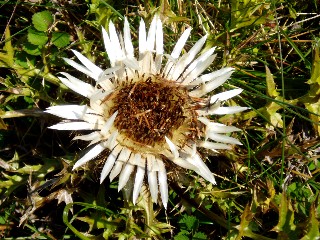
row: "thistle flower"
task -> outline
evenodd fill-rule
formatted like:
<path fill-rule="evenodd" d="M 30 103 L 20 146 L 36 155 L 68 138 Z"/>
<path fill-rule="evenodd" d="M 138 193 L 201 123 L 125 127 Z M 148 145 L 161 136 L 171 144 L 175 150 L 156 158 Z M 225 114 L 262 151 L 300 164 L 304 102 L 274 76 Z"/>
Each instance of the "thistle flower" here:
<path fill-rule="evenodd" d="M 216 183 L 213 175 L 202 159 L 197 149 L 202 148 L 213 150 L 230 149 L 230 144 L 241 144 L 238 140 L 224 134 L 240 130 L 238 128 L 217 123 L 207 118 L 212 115 L 220 115 L 237 113 L 247 108 L 236 106 L 229 107 L 223 106 L 223 102 L 241 93 L 242 89 L 236 89 L 211 95 L 212 91 L 223 84 L 231 75 L 234 69 L 229 66 L 207 74 L 200 75 L 208 68 L 215 58 L 213 47 L 200 54 L 206 41 L 207 36 L 202 37 L 188 52 L 180 56 L 186 42 L 191 32 L 191 28 L 186 29 L 177 42 L 171 54 L 164 54 L 162 23 L 158 16 L 154 16 L 147 34 L 145 22 L 141 20 L 139 30 L 139 57 L 135 58 L 128 20 L 125 18 L 123 35 L 117 34 L 114 24 L 110 21 L 108 32 L 102 28 L 103 37 L 105 48 L 109 58 L 111 67 L 105 70 L 97 66 L 79 52 L 73 51 L 80 63 L 70 59 L 63 59 L 71 66 L 95 80 L 94 86 L 78 79 L 65 72 L 60 73 L 65 77 L 58 78 L 70 89 L 89 99 L 90 105 L 66 105 L 49 107 L 46 112 L 64 118 L 62 122 L 49 128 L 60 130 L 93 130 L 90 134 L 77 136 L 73 139 L 88 141 L 91 148 L 74 164 L 73 169 L 79 168 L 106 150 L 110 152 L 101 172 L 100 183 L 109 175 L 110 181 L 119 176 L 118 191 L 127 185 L 132 187 L 132 203 L 136 203 L 146 176 L 147 185 L 153 202 L 157 202 L 159 190 L 163 205 L 167 207 L 168 197 L 168 190 L 166 166 L 166 161 L 171 161 L 180 167 L 194 171 L 212 184 Z"/>

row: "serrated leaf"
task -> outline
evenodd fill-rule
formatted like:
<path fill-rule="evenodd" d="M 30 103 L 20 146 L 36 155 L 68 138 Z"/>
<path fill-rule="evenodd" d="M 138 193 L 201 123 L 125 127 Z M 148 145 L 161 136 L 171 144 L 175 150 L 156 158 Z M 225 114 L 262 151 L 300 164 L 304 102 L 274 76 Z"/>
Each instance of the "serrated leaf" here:
<path fill-rule="evenodd" d="M 193 235 L 192 239 L 195 240 L 207 240 L 208 238 L 206 234 L 202 232 L 197 232 Z"/>
<path fill-rule="evenodd" d="M 5 41 L 4 50 L 6 51 L 7 55 L 10 59 L 12 61 L 13 61 L 14 51 L 11 40 L 11 35 L 9 27 L 7 27 L 5 31 Z"/>
<path fill-rule="evenodd" d="M 105 229 L 111 226 L 115 224 L 111 221 L 106 220 L 106 219 L 101 217 L 97 218 L 96 219 L 89 216 L 84 216 L 86 217 L 77 217 L 78 220 L 88 223 L 91 230 L 96 228 L 97 229 Z"/>
<path fill-rule="evenodd" d="M 307 94 L 306 97 L 302 98 L 303 103 L 304 102 L 306 109 L 310 112 L 309 117 L 312 123 L 314 130 L 318 133 L 316 134 L 320 135 L 320 128 L 319 124 L 320 116 L 319 118 L 320 108 L 320 103 L 319 99 L 320 91 L 320 40 L 317 40 L 317 41 L 314 48 L 314 60 L 313 58 L 311 77 L 306 83 L 310 84 L 310 89 Z"/>
<path fill-rule="evenodd" d="M 185 224 L 186 227 L 188 231 L 195 230 L 198 228 L 198 221 L 196 217 L 194 216 L 192 216 L 184 215 L 183 219 L 180 220 L 179 223 Z"/>
<path fill-rule="evenodd" d="M 166 223 L 162 223 L 160 222 L 153 225 L 153 226 L 157 228 L 161 234 L 162 233 L 169 232 L 171 229 L 171 225 Z"/>
<path fill-rule="evenodd" d="M 30 43 L 25 43 L 23 47 L 23 50 L 29 54 L 32 55 L 36 56 L 41 55 L 41 52 L 42 46 L 36 45 L 34 45 Z"/>
<path fill-rule="evenodd" d="M 312 69 L 310 81 L 309 79 L 307 82 L 309 84 L 317 83 L 320 84 L 320 77 L 319 79 L 320 73 L 320 40 L 317 40 L 317 41 L 314 48 L 314 57 L 312 65 Z"/>
<path fill-rule="evenodd" d="M 179 234 L 175 236 L 174 239 L 175 240 L 189 240 L 189 237 L 185 235 L 181 234 Z"/>
<path fill-rule="evenodd" d="M 265 67 L 266 71 L 266 75 L 267 91 L 267 95 L 270 97 L 274 98 L 280 95 L 279 94 L 277 91 L 273 76 L 270 70 L 266 65 Z"/>
<path fill-rule="evenodd" d="M 4 196 L 9 196 L 14 190 L 22 185 L 24 185 L 26 179 L 20 176 L 16 175 L 10 176 L 12 175 L 8 175 L 3 172 L 2 171 L 2 175 L 9 180 L 4 180 L 0 181 L 0 194 L 4 194 Z"/>
<path fill-rule="evenodd" d="M 273 129 L 274 127 L 278 127 L 282 128 L 283 126 L 282 115 L 276 112 L 282 108 L 279 104 L 278 104 L 275 102 L 269 102 L 271 103 L 267 104 L 263 110 L 261 110 L 261 112 L 264 116 L 266 119 L 268 123 L 266 128 Z M 277 98 L 277 100 L 280 100 L 280 98 Z"/>
<path fill-rule="evenodd" d="M 18 183 L 22 182 L 23 180 L 24 179 L 20 176 L 16 175 L 11 176 L 4 173 L 1 174 L 5 175 L 3 176 L 9 180 L 4 181 L 3 179 L 0 183 L 0 189 L 4 188 L 8 188 L 7 189 L 11 187 L 12 186 L 17 186 L 18 188 Z"/>
<path fill-rule="evenodd" d="M 0 120 L 0 130 L 7 130 L 8 129 L 6 124 L 5 123 L 1 117 Z"/>
<path fill-rule="evenodd" d="M 39 31 L 47 31 L 50 26 L 52 25 L 53 21 L 54 20 L 52 15 L 50 11 L 43 11 L 38 13 L 37 13 L 32 16 L 32 22 L 35 28 Z"/>
<path fill-rule="evenodd" d="M 298 239 L 297 232 L 294 230 L 296 230 L 296 226 L 294 223 L 294 212 L 290 199 L 288 199 L 285 193 L 286 192 L 283 192 L 281 198 L 279 209 L 279 221 L 276 227 L 272 230 L 278 232 L 278 239 Z"/>
<path fill-rule="evenodd" d="M 37 29 L 29 28 L 28 31 L 28 40 L 30 44 L 41 46 L 46 44 L 48 40 L 48 37 L 45 32 L 41 32 L 36 30 Z"/>
<path fill-rule="evenodd" d="M 60 48 L 65 47 L 70 44 L 70 35 L 68 33 L 64 32 L 53 32 L 52 35 L 52 42 L 55 46 Z"/>
<path fill-rule="evenodd" d="M 306 240 L 319 239 L 320 235 L 319 230 L 319 222 L 316 217 L 316 211 L 314 203 L 313 203 L 310 209 L 310 215 L 309 220 L 306 231 L 306 235 L 302 238 L 300 239 L 302 240 Z"/>
<path fill-rule="evenodd" d="M 5 31 L 5 44 L 3 50 L 6 52 L 4 53 L 0 52 L 0 67 L 10 67 L 13 65 L 14 59 L 14 51 L 11 40 L 11 36 L 10 31 L 8 26 Z"/>
<path fill-rule="evenodd" d="M 249 225 L 252 220 L 254 215 L 253 214 L 251 210 L 249 205 L 247 205 L 244 210 L 241 216 L 241 220 L 240 225 L 238 225 L 234 228 L 238 229 L 239 232 L 237 238 L 235 239 L 240 239 L 244 236 L 247 236 L 251 234 L 252 232 L 249 226 Z"/>
<path fill-rule="evenodd" d="M 20 168 L 17 170 L 16 171 L 17 173 L 26 174 L 30 173 L 31 172 L 35 172 L 40 170 L 43 166 L 40 164 L 38 165 L 25 165 L 25 166 Z"/>

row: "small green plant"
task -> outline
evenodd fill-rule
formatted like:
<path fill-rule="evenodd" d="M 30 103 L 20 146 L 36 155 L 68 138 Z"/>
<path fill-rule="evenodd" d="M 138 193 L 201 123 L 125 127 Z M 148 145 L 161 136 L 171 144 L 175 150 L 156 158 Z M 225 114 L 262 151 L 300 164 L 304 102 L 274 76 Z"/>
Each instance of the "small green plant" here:
<path fill-rule="evenodd" d="M 180 230 L 174 238 L 176 240 L 187 240 L 191 239 L 196 240 L 204 240 L 208 239 L 208 236 L 203 232 L 199 231 L 199 220 L 194 216 L 190 216 L 186 214 L 184 214 L 181 220 L 179 222 L 178 221 Z"/>

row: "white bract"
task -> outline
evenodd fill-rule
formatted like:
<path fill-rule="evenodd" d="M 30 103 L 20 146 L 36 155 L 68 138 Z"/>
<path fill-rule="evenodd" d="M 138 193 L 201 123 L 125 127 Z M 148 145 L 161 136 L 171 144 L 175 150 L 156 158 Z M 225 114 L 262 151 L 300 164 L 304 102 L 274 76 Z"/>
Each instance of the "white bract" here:
<path fill-rule="evenodd" d="M 60 73 L 64 76 L 59 78 L 70 89 L 89 99 L 90 105 L 66 105 L 49 107 L 45 112 L 64 118 L 62 122 L 49 128 L 60 130 L 91 130 L 89 134 L 75 137 L 74 139 L 88 141 L 91 148 L 75 164 L 73 169 L 78 168 L 86 163 L 104 153 L 108 154 L 101 173 L 100 182 L 104 181 L 107 176 L 112 180 L 119 176 L 118 190 L 127 185 L 132 187 L 132 202 L 136 203 L 143 184 L 148 186 L 153 202 L 158 202 L 158 191 L 162 202 L 166 208 L 168 200 L 168 188 L 166 166 L 169 160 L 183 168 L 192 170 L 214 185 L 216 179 L 203 161 L 201 156 L 197 150 L 199 147 L 215 151 L 221 149 L 230 149 L 230 144 L 241 144 L 238 140 L 226 135 L 240 129 L 214 122 L 207 117 L 213 115 L 231 114 L 243 111 L 245 107 L 235 106 L 231 107 L 223 106 L 223 102 L 241 93 L 242 89 L 236 89 L 212 95 L 212 91 L 222 85 L 231 75 L 234 69 L 229 66 L 213 72 L 201 75 L 210 65 L 215 57 L 214 52 L 215 48 L 209 49 L 200 54 L 206 41 L 207 36 L 202 37 L 189 51 L 180 55 L 191 32 L 190 28 L 186 29 L 177 42 L 171 54 L 164 54 L 162 23 L 158 16 L 154 16 L 147 33 L 145 23 L 141 20 L 139 30 L 139 56 L 135 58 L 128 20 L 125 18 L 123 35 L 117 34 L 114 24 L 110 21 L 108 33 L 104 28 L 102 31 L 105 48 L 109 58 L 111 67 L 105 70 L 97 66 L 79 52 L 72 50 L 80 63 L 70 59 L 64 59 L 68 64 L 95 80 L 94 86 L 66 73 Z"/>

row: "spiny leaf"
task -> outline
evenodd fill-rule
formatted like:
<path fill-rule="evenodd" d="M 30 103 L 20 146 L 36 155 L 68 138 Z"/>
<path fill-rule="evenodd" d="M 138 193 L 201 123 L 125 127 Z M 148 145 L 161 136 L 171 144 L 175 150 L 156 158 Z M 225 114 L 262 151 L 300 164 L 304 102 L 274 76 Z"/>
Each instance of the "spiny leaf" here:
<path fill-rule="evenodd" d="M 269 19 L 265 16 L 258 13 L 261 11 L 269 11 L 270 7 L 269 4 L 257 1 L 231 1 L 231 9 L 233 9 L 231 16 L 231 29 L 235 28 L 237 29 L 253 25 L 254 24 L 263 24 Z"/>
<path fill-rule="evenodd" d="M 306 83 L 310 84 L 310 89 L 305 97 L 301 98 L 304 103 L 306 108 L 310 113 L 310 120 L 312 121 L 314 130 L 316 131 L 319 136 L 320 134 L 320 128 L 319 123 L 320 117 L 317 115 L 320 115 L 320 103 L 319 99 L 320 91 L 320 42 L 319 39 L 315 46 L 314 53 L 314 57 L 312 67 L 312 71 L 310 80 Z"/>
<path fill-rule="evenodd" d="M 253 213 L 252 213 L 250 208 L 249 205 L 247 205 L 241 216 L 241 221 L 240 225 L 236 226 L 236 227 L 239 231 L 239 233 L 237 237 L 237 239 L 241 239 L 244 236 L 246 236 L 246 232 L 251 231 L 249 228 L 249 223 L 252 221 L 253 217 Z"/>
<path fill-rule="evenodd" d="M 9 27 L 7 27 L 5 31 L 5 44 L 3 49 L 5 52 L 6 53 L 1 53 L 0 51 L 0 67 L 5 67 L 9 66 L 9 67 L 13 66 L 14 60 L 14 50 L 11 41 L 11 36 Z M 2 63 L 3 61 L 3 65 Z"/>
<path fill-rule="evenodd" d="M 0 181 L 0 194 L 4 194 L 4 196 L 8 197 L 15 189 L 24 184 L 26 179 L 18 175 L 8 175 L 3 172 L 2 171 L 2 175 L 9 180 L 4 180 Z"/>
<path fill-rule="evenodd" d="M 172 229 L 172 228 L 170 224 L 158 222 L 158 223 L 152 225 L 152 228 L 157 230 L 157 232 L 159 232 L 161 234 L 168 232 Z"/>
<path fill-rule="evenodd" d="M 272 102 L 268 104 L 261 110 L 261 112 L 267 121 L 267 127 L 269 128 L 278 127 L 282 128 L 283 126 L 282 115 L 276 112 L 282 108 L 279 104 L 275 103 L 277 102 Z"/>
<path fill-rule="evenodd" d="M 312 67 L 312 71 L 310 80 L 307 81 L 308 84 L 316 83 L 320 84 L 319 80 L 320 72 L 320 40 L 319 38 L 315 45 L 314 50 L 314 57 Z"/>
<path fill-rule="evenodd" d="M 90 229 L 90 230 L 95 229 L 105 229 L 112 228 L 115 230 L 119 222 L 107 220 L 106 218 L 101 216 L 102 215 L 93 214 L 92 216 L 78 217 L 76 218 L 79 220 L 85 222 L 89 225 Z"/>
<path fill-rule="evenodd" d="M 47 31 L 50 26 L 52 25 L 53 21 L 54 20 L 52 15 L 50 11 L 44 11 L 34 14 L 32 18 L 32 22 L 35 28 L 39 31 Z"/>
<path fill-rule="evenodd" d="M 256 186 L 254 189 L 254 198 L 251 205 L 251 211 L 254 213 L 258 212 L 257 211 L 258 206 L 264 214 L 265 213 L 269 210 L 270 206 L 270 204 L 272 201 L 275 195 L 275 190 L 273 184 L 273 182 L 269 179 L 267 179 L 267 184 L 268 194 L 266 194 L 263 192 L 258 190 Z"/>
<path fill-rule="evenodd" d="M 273 76 L 270 70 L 266 65 L 265 67 L 266 71 L 266 75 L 267 91 L 267 95 L 270 97 L 274 98 L 280 95 L 279 94 L 277 91 Z"/>
<path fill-rule="evenodd" d="M 3 120 L 2 119 L 1 117 L 0 120 L 0 130 L 7 130 L 7 126 Z"/>
<path fill-rule="evenodd" d="M 238 232 L 237 236 L 235 232 L 231 234 L 232 239 L 239 240 L 243 238 L 244 237 L 249 237 L 250 239 L 263 240 L 272 240 L 269 238 L 255 233 L 252 231 L 256 231 L 257 229 L 255 222 L 253 220 L 254 215 L 249 205 L 247 205 L 244 210 L 241 216 L 241 221 L 240 225 L 234 227 L 238 230 Z"/>
<path fill-rule="evenodd" d="M 320 238 L 319 227 L 319 222 L 316 217 L 316 211 L 314 203 L 313 203 L 310 209 L 310 216 L 306 231 L 306 235 L 300 240 L 309 240 L 318 239 Z"/>
<path fill-rule="evenodd" d="M 283 192 L 281 198 L 279 210 L 279 221 L 277 225 L 273 230 L 279 233 L 278 239 L 298 239 L 297 232 L 294 230 L 296 230 L 296 226 L 294 223 L 294 211 L 292 207 L 290 199 L 288 199 L 285 192 Z"/>

